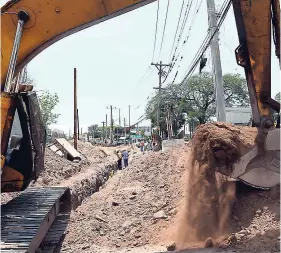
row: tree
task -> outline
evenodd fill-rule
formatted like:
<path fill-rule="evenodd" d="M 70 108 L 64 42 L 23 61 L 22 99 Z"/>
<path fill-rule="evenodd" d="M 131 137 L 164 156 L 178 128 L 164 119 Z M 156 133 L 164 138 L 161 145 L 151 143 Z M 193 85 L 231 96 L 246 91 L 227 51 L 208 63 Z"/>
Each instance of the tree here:
<path fill-rule="evenodd" d="M 178 91 L 178 85 L 173 84 L 169 84 L 162 92 L 161 97 L 160 111 L 160 115 L 159 120 L 160 130 L 167 133 L 167 127 L 166 122 L 168 114 L 172 123 L 172 129 L 176 132 L 182 127 L 185 121 L 183 116 L 184 102 L 184 98 L 180 98 Z M 157 117 L 156 115 L 158 107 L 158 96 L 156 93 L 148 102 L 146 109 L 146 114 L 147 118 L 151 120 L 152 125 L 155 127 L 157 124 Z"/>
<path fill-rule="evenodd" d="M 213 81 L 212 74 L 207 72 L 203 72 L 205 73 L 195 75 L 191 77 L 189 81 L 183 84 L 183 96 L 190 101 L 186 106 L 186 110 L 188 114 L 188 118 L 197 119 L 201 125 L 209 121 L 211 117 L 214 117 L 216 113 L 215 94 L 214 86 Z M 249 97 L 248 93 L 246 80 L 238 74 L 225 74 L 223 77 L 224 92 L 225 98 L 225 103 L 227 107 L 240 106 L 249 106 Z"/>
<path fill-rule="evenodd" d="M 160 127 L 165 130 L 165 118 L 168 110 L 170 110 L 171 115 L 171 119 L 173 123 L 173 129 L 180 129 L 185 122 L 184 121 L 203 124 L 209 121 L 216 115 L 215 94 L 212 74 L 207 72 L 202 72 L 201 74 L 197 74 L 193 76 L 187 81 L 181 84 L 171 84 L 166 86 L 162 93 L 161 100 Z M 226 74 L 223 76 L 224 84 L 224 89 L 226 106 L 230 107 L 237 106 L 249 106 L 249 98 L 246 80 L 238 74 Z M 151 119 L 152 123 L 155 123 L 157 104 L 157 95 L 151 98 L 147 105 L 146 112 L 147 117 Z M 183 116 L 183 113 L 188 114 L 185 120 Z"/>
<path fill-rule="evenodd" d="M 43 91 L 38 97 L 39 103 L 40 105 L 43 122 L 48 129 L 48 127 L 49 125 L 57 123 L 57 120 L 59 117 L 61 115 L 53 112 L 59 101 L 58 95 L 55 93 L 53 94 L 48 91 Z"/>

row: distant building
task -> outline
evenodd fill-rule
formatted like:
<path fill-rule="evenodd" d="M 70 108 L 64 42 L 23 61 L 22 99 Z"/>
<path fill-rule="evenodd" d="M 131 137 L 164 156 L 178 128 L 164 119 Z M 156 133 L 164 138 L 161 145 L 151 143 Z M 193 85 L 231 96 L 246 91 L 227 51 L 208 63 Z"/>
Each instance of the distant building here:
<path fill-rule="evenodd" d="M 226 107 L 226 122 L 228 122 L 237 125 L 247 125 L 250 121 L 252 117 L 252 114 L 251 107 Z"/>

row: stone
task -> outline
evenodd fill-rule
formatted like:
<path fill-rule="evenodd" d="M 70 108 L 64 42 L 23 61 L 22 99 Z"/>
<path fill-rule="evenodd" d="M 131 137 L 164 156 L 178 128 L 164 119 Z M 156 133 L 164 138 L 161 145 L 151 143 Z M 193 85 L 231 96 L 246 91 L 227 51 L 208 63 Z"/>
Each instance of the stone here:
<path fill-rule="evenodd" d="M 176 215 L 178 211 L 176 210 L 178 209 L 173 209 L 169 212 L 171 216 L 172 215 Z"/>
<path fill-rule="evenodd" d="M 229 237 L 229 241 L 233 243 L 236 243 L 237 241 L 237 239 L 235 235 L 233 235 Z"/>
<path fill-rule="evenodd" d="M 138 192 L 134 191 L 133 190 L 132 195 L 137 195 L 137 193 Z"/>
<path fill-rule="evenodd" d="M 262 213 L 262 212 L 259 208 L 256 212 L 257 215 L 258 213 L 258 215 Z"/>
<path fill-rule="evenodd" d="M 168 245 L 167 243 L 166 249 L 169 251 L 174 251 L 176 248 L 176 243 L 172 241 L 172 243 L 171 241 Z"/>
<path fill-rule="evenodd" d="M 163 219 L 167 218 L 167 216 L 164 211 L 165 210 L 161 210 L 159 211 L 155 213 L 154 212 L 153 218 L 156 219 Z"/>
<path fill-rule="evenodd" d="M 90 248 L 90 245 L 84 245 L 82 248 L 82 250 L 86 250 L 86 249 Z"/>
<path fill-rule="evenodd" d="M 208 248 L 213 247 L 214 244 L 212 238 L 208 238 L 205 242 L 205 248 Z"/>
<path fill-rule="evenodd" d="M 119 202 L 115 201 L 112 201 L 112 205 L 115 206 L 119 206 Z"/>
<path fill-rule="evenodd" d="M 130 200 L 134 200 L 136 197 L 137 196 L 133 195 L 129 197 Z"/>

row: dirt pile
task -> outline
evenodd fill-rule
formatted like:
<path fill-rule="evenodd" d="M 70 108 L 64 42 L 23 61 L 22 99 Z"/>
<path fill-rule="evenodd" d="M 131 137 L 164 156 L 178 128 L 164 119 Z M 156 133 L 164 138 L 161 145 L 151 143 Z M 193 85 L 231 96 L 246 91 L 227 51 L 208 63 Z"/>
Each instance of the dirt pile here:
<path fill-rule="evenodd" d="M 255 224 L 256 220 L 253 217 L 257 202 L 261 197 L 253 190 L 251 197 L 245 191 L 241 191 L 239 196 L 237 195 L 235 182 L 231 181 L 226 177 L 216 172 L 217 170 L 222 171 L 228 174 L 232 172 L 232 165 L 236 161 L 253 147 L 255 139 L 257 133 L 255 129 L 248 127 L 235 127 L 230 124 L 215 123 L 198 126 L 192 141 L 192 147 L 189 157 L 186 197 L 180 220 L 179 232 L 177 238 L 177 248 L 180 249 L 190 247 L 209 247 L 214 245 L 225 248 L 231 246 L 251 252 L 255 252 L 252 245 L 248 248 L 246 234 L 251 235 L 252 239 L 256 234 L 260 232 L 261 226 L 255 225 L 254 228 L 248 224 Z M 276 229 L 276 217 L 279 217 L 280 209 L 275 207 L 274 211 L 266 214 L 268 225 L 268 229 Z M 263 192 L 264 198 L 259 204 L 271 203 L 272 199 Z M 281 196 L 277 194 L 272 198 L 276 200 Z M 251 233 L 246 232 L 245 227 L 249 227 Z M 243 234 L 243 240 L 241 240 L 240 234 Z M 245 202 L 247 202 L 247 209 L 245 209 Z M 237 219 L 238 215 L 243 220 Z M 235 233 L 230 238 L 231 233 Z M 273 237 L 277 240 L 277 235 Z M 270 248 L 274 249 L 276 245 Z M 260 246 L 256 248 L 261 250 Z M 264 208 L 261 204 L 260 208 Z"/>
<path fill-rule="evenodd" d="M 183 199 L 183 195 L 184 189 L 183 185 L 184 181 L 183 174 L 185 170 L 184 165 L 186 161 L 179 159 L 186 150 L 176 149 L 168 153 L 151 153 L 142 155 L 135 157 L 127 169 L 118 172 L 111 178 L 106 183 L 99 191 L 84 201 L 85 202 L 72 213 L 67 235 L 63 244 L 63 250 L 67 252 L 77 252 L 89 250 L 90 253 L 100 247 L 107 247 L 106 252 L 116 252 L 118 248 L 129 247 L 138 247 L 156 244 L 163 239 L 160 232 L 165 230 L 174 222 L 180 203 Z"/>

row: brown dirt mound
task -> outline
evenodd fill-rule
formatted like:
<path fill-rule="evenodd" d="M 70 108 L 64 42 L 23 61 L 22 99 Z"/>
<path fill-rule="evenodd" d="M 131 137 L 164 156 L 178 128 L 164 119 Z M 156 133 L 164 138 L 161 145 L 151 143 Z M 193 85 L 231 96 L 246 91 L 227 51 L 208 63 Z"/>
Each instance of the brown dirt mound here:
<path fill-rule="evenodd" d="M 192 149 L 189 155 L 188 176 L 185 204 L 182 211 L 177 239 L 177 248 L 198 247 L 211 246 L 209 237 L 215 245 L 223 247 L 228 247 L 231 243 L 236 246 L 249 252 L 256 252 L 247 246 L 245 235 L 243 236 L 244 244 L 240 239 L 238 245 L 236 235 L 229 239 L 228 237 L 230 233 L 239 233 L 242 228 L 248 227 L 251 222 L 254 223 L 253 218 L 249 213 L 255 212 L 256 200 L 260 198 L 255 192 L 252 196 L 244 195 L 245 191 L 238 197 L 236 191 L 236 183 L 224 176 L 216 172 L 221 171 L 228 174 L 232 172 L 233 164 L 245 154 L 253 147 L 257 133 L 256 129 L 248 127 L 238 127 L 225 123 L 215 123 L 198 126 L 192 140 Z M 280 210 L 275 209 L 268 217 L 268 229 L 276 229 L 275 217 L 279 216 Z M 266 194 L 265 197 L 260 203 L 269 204 L 271 201 Z M 248 216 L 244 218 L 243 222 L 236 217 L 243 217 L 243 215 Z M 245 210 L 245 201 L 248 202 L 247 206 L 248 210 Z M 278 193 L 273 199 L 278 199 Z M 236 227 L 239 221 L 240 226 Z M 251 239 L 255 233 L 253 231 Z M 235 218 L 233 223 L 233 216 Z"/>

